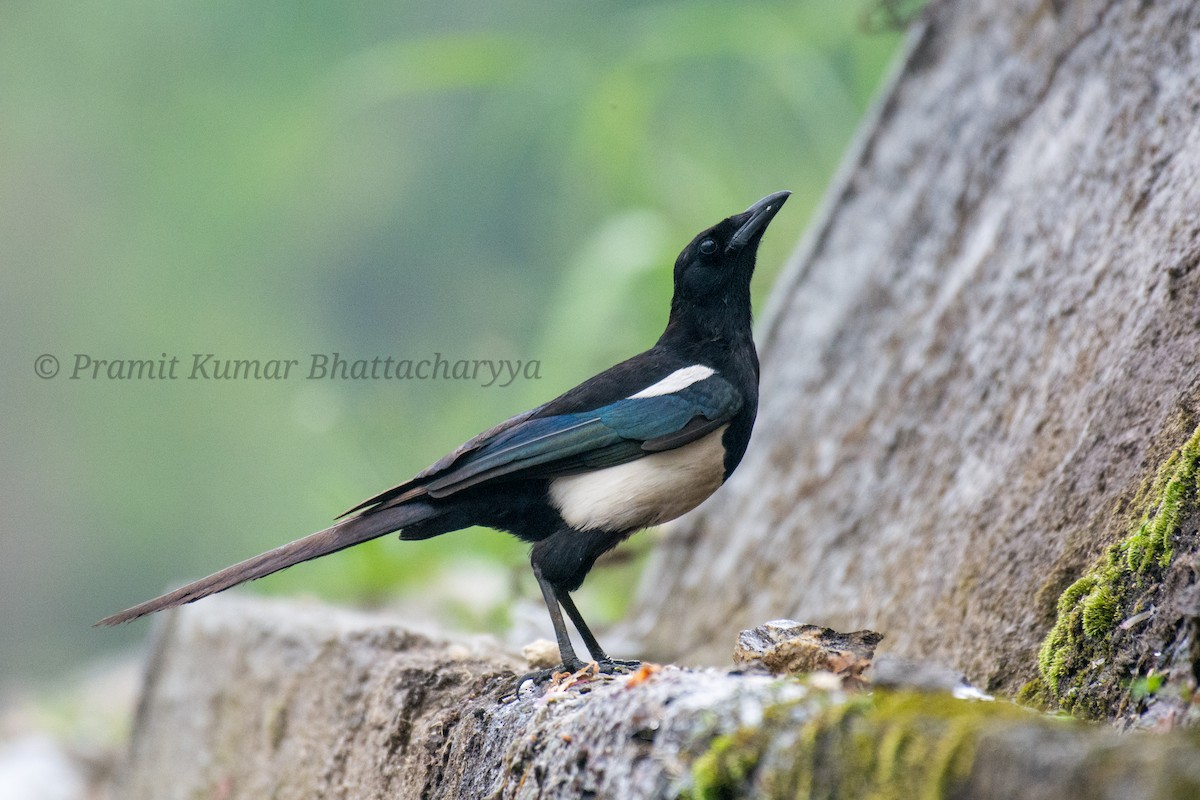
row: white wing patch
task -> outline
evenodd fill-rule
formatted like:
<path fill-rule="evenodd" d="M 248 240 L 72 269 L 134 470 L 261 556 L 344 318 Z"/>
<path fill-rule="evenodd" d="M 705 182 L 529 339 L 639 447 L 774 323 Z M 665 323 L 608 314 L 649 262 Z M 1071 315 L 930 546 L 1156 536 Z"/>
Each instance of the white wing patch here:
<path fill-rule="evenodd" d="M 632 395 L 628 399 L 648 398 L 670 394 L 686 388 L 715 374 L 715 370 L 705 365 L 695 365 L 677 370 L 656 383 Z"/>
<path fill-rule="evenodd" d="M 700 439 L 677 449 L 655 453 L 625 464 L 580 474 L 556 478 L 550 483 L 550 498 L 566 522 L 579 530 L 598 529 L 620 531 L 632 530 L 669 521 L 693 509 L 720 487 L 724 477 L 724 450 L 722 438 L 728 425 L 724 425 Z"/>

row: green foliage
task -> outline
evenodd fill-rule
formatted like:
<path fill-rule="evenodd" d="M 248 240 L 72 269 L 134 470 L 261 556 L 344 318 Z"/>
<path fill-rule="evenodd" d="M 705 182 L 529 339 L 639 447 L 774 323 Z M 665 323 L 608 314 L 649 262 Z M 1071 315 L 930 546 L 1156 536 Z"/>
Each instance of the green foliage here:
<path fill-rule="evenodd" d="M 863 4 L 841 2 L 462 4 L 421 1 L 344 4 L 147 3 L 125 0 L 89 5 L 19 1 L 6 5 L 0 30 L 0 99 L 5 143 L 0 155 L 0 239 L 6 243 L 0 307 L 4 338 L 4 486 L 21 532 L 0 540 L 1 591 L 7 609 L 0 639 L 26 644 L 6 649 L 0 672 L 60 662 L 143 635 L 138 630 L 77 635 L 103 614 L 327 524 L 335 513 L 425 466 L 469 435 L 650 344 L 664 323 L 675 251 L 700 228 L 781 187 L 795 194 L 763 247 L 755 290 L 759 304 L 819 197 L 900 36 L 864 34 L 858 26 Z M 298 358 L 337 351 L 346 356 L 540 359 L 542 379 L 489 388 L 455 381 L 122 382 L 37 379 L 29 365 L 39 353 L 125 359 L 210 353 L 232 358 Z M 513 591 L 507 576 L 525 562 L 523 548 L 501 536 L 477 532 L 403 547 L 388 539 L 265 580 L 267 589 L 373 602 L 400 594 L 424 596 L 453 577 L 446 560 L 467 553 L 498 572 L 489 594 L 468 600 L 463 620 L 489 626 Z"/>

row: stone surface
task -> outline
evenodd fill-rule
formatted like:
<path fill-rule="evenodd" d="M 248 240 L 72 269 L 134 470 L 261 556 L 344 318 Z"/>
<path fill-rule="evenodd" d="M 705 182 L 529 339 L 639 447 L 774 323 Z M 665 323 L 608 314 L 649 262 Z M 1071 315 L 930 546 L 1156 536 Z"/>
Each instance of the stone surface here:
<path fill-rule="evenodd" d="M 669 667 L 631 682 L 627 677 L 578 678 L 571 686 L 516 692 L 515 673 L 524 672 L 525 663 L 483 644 L 444 643 L 410 633 L 386 619 L 285 602 L 216 597 L 172 613 L 160 628 L 119 796 L 130 798 L 361 798 L 584 797 L 668 796 L 686 777 L 697 748 L 717 735 L 760 720 L 764 705 L 801 698 L 804 688 L 763 676 L 734 679 L 716 671 L 688 672 Z"/>
<path fill-rule="evenodd" d="M 1053 624 L 1059 595 L 1136 522 L 1138 490 L 1196 428 L 1200 413 L 1200 5 L 1190 0 L 1147 3 L 1019 0 L 1007 3 L 936 2 L 914 30 L 907 59 L 846 164 L 822 214 L 780 281 L 758 334 L 762 363 L 762 401 L 754 438 L 741 468 L 714 498 L 676 527 L 656 552 L 640 593 L 637 625 L 654 657 L 720 664 L 730 635 L 761 620 L 784 615 L 844 630 L 869 628 L 886 634 L 881 652 L 947 663 L 984 689 L 1013 692 L 1038 673 L 1038 647 Z M 1193 566 L 1171 564 L 1178 576 L 1147 576 L 1165 586 L 1153 632 L 1141 628 L 1121 641 L 1125 686 L 1171 641 L 1194 641 L 1196 609 L 1171 595 L 1196 583 Z M 1177 531 L 1176 552 L 1194 548 L 1195 528 Z"/>
<path fill-rule="evenodd" d="M 828 628 L 804 624 L 791 620 L 774 620 L 739 633 L 732 660 L 739 666 L 757 666 L 772 674 L 783 675 L 824 671 L 855 680 L 871 665 L 875 649 L 883 635 L 870 631 L 841 633 Z"/>
<path fill-rule="evenodd" d="M 1200 740 L 1197 733 L 1119 735 L 1103 728 L 1047 718 L 1002 702 L 970 702 L 931 692 L 846 692 L 788 678 L 663 667 L 643 669 L 630 676 L 577 675 L 515 692 L 512 670 L 525 666 L 484 641 L 446 642 L 410 633 L 386 618 L 287 602 L 219 596 L 171 613 L 158 628 L 129 755 L 112 796 L 129 800 L 342 798 L 513 799 L 787 797 L 950 797 L 1130 800 L 1196 796 L 1200 789 Z"/>
<path fill-rule="evenodd" d="M 556 642 L 546 639 L 538 639 L 525 645 L 522 649 L 522 655 L 529 670 L 545 669 L 553 667 L 560 663 L 560 652 Z"/>

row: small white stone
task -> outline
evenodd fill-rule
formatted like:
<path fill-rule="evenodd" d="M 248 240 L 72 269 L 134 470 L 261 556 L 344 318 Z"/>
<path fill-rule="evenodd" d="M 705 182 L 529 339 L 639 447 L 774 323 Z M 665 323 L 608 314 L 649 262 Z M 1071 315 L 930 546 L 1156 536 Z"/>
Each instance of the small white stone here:
<path fill-rule="evenodd" d="M 545 639 L 538 639 L 522 647 L 522 655 L 525 659 L 530 669 L 541 669 L 553 667 L 559 663 L 560 655 L 558 647 L 555 642 Z"/>

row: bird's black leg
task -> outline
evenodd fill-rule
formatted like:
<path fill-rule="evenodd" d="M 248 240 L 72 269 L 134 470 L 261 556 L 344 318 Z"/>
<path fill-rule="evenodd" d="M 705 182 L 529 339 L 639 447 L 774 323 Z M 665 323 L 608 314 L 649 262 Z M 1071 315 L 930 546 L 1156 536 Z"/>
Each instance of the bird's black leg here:
<path fill-rule="evenodd" d="M 562 607 L 580 634 L 591 656 L 598 661 L 608 661 L 609 657 L 600 645 L 588 627 L 574 603 L 568 592 L 555 590 L 555 594 Z"/>
<path fill-rule="evenodd" d="M 555 590 L 557 599 L 580 634 L 590 654 L 604 672 L 608 672 L 614 669 L 629 669 L 638 667 L 641 662 L 618 660 L 610 658 L 600 645 L 590 630 L 574 603 L 568 592 Z"/>
<path fill-rule="evenodd" d="M 560 608 L 560 601 L 552 585 L 544 578 L 538 565 L 533 563 L 533 572 L 541 590 L 553 625 L 563 667 L 569 671 L 574 672 L 582 668 L 584 664 L 575 654 Z"/>

